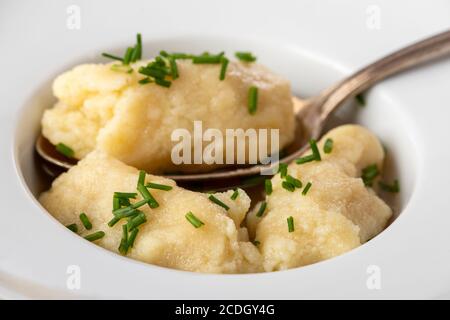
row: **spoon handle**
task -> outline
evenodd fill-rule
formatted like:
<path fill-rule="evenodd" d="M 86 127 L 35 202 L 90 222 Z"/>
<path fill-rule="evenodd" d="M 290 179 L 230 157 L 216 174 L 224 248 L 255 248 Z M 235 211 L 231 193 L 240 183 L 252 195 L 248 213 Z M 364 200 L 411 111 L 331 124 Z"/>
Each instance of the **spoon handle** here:
<path fill-rule="evenodd" d="M 413 44 L 384 57 L 369 65 L 338 83 L 333 89 L 327 91 L 322 97 L 323 101 L 320 112 L 320 120 L 322 124 L 329 115 L 347 99 L 360 93 L 380 81 L 390 76 L 405 70 L 444 56 L 450 54 L 450 30 Z"/>

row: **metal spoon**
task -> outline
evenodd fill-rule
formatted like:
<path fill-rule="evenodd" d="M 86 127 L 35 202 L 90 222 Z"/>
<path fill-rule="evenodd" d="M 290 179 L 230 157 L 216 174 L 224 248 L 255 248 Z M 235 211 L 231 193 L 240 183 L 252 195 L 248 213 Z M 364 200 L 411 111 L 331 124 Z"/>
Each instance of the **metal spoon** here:
<path fill-rule="evenodd" d="M 357 95 L 378 82 L 390 76 L 405 70 L 444 56 L 450 54 L 450 30 L 413 44 L 395 52 L 369 65 L 333 86 L 323 91 L 318 95 L 305 100 L 293 97 L 293 102 L 298 128 L 302 129 L 302 134 L 290 148 L 288 155 L 282 158 L 279 162 L 289 163 L 302 155 L 308 148 L 307 141 L 311 138 L 318 139 L 330 114 L 340 106 L 348 99 Z M 211 172 L 204 173 L 190 174 L 164 175 L 167 177 L 182 182 L 207 181 L 238 178 L 259 174 L 262 170 L 276 167 L 278 163 L 267 165 L 256 165 L 238 168 L 226 168 Z M 41 135 L 36 141 L 36 150 L 43 159 L 61 169 L 69 169 L 77 162 L 58 154 L 54 147 Z"/>

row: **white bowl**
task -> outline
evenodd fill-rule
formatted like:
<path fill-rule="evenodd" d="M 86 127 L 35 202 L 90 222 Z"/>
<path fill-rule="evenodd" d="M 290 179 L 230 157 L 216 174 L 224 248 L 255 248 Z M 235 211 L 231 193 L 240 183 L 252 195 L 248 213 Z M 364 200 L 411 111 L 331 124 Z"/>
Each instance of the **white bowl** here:
<path fill-rule="evenodd" d="M 34 141 L 40 129 L 39 121 L 44 109 L 52 105 L 51 80 L 60 72 L 80 62 L 99 61 L 99 52 L 120 50 L 133 41 L 135 32 L 143 33 L 145 55 L 151 56 L 161 49 L 190 52 L 252 50 L 260 61 L 291 80 L 294 93 L 306 96 L 312 95 L 368 62 L 421 36 L 445 29 L 449 24 L 441 12 L 450 6 L 443 3 L 434 10 L 434 18 L 426 21 L 425 25 L 406 30 L 390 24 L 389 15 L 402 14 L 401 8 L 387 2 L 376 4 L 386 17 L 379 30 L 367 29 L 365 22 L 369 3 L 348 3 L 346 7 L 332 2 L 273 5 L 268 2 L 241 3 L 233 10 L 226 5 L 220 11 L 205 0 L 200 8 L 180 1 L 166 5 L 138 1 L 135 7 L 109 6 L 96 2 L 80 2 L 81 30 L 67 30 L 64 25 L 68 4 L 52 4 L 45 8 L 26 8 L 34 13 L 14 38 L 12 33 L 6 33 L 4 38 L 16 55 L 6 53 L 1 82 L 7 107 L 3 107 L 0 120 L 5 132 L 0 138 L 3 146 L 11 146 L 12 156 L 3 159 L 0 167 L 2 180 L 1 189 L 4 201 L 0 239 L 0 295 L 6 297 L 49 298 L 202 298 L 216 299 L 303 298 L 404 298 L 437 297 L 450 292 L 450 257 L 447 245 L 450 241 L 450 204 L 446 195 L 446 185 L 450 175 L 447 168 L 450 152 L 444 143 L 450 132 L 447 124 L 450 95 L 446 87 L 450 78 L 450 61 L 446 60 L 391 79 L 371 90 L 366 97 L 368 103 L 365 108 L 347 107 L 336 114 L 338 121 L 351 121 L 365 125 L 379 136 L 395 161 L 394 171 L 401 183 L 399 203 L 401 214 L 384 232 L 366 244 L 342 256 L 306 267 L 273 273 L 245 275 L 207 275 L 172 270 L 142 263 L 114 254 L 81 239 L 61 225 L 39 205 L 35 197 L 41 190 L 41 178 L 34 162 Z M 70 266 L 78 266 L 81 273 L 81 287 L 72 291 L 67 285 L 70 275 Z M 20 3 L 8 2 L 10 13 L 4 23 L 11 24 L 24 9 Z M 369 286 L 374 272 L 379 273 L 381 289 Z M 4 75 L 14 75 L 14 82 Z"/>

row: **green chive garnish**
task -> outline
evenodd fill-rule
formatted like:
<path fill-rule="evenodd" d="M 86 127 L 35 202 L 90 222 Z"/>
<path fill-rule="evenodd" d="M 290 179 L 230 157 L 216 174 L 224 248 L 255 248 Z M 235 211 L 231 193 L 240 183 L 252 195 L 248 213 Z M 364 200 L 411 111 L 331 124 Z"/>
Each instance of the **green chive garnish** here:
<path fill-rule="evenodd" d="M 142 57 L 142 40 L 141 35 L 139 32 L 136 37 L 137 37 L 137 44 L 136 46 L 137 50 L 136 49 L 137 53 L 138 51 L 137 60 L 140 60 Z"/>
<path fill-rule="evenodd" d="M 261 204 L 261 205 L 256 214 L 256 217 L 262 217 L 262 216 L 264 213 L 266 209 L 267 205 L 267 204 L 264 200 Z"/>
<path fill-rule="evenodd" d="M 126 254 L 128 250 L 128 232 L 127 225 L 122 225 L 122 236 L 119 247 L 118 249 L 121 254 L 126 255 Z"/>
<path fill-rule="evenodd" d="M 145 184 L 146 172 L 142 170 L 140 170 L 139 173 L 138 179 L 137 186 L 142 185 L 144 185 Z"/>
<path fill-rule="evenodd" d="M 105 235 L 106 234 L 102 231 L 97 231 L 97 232 L 87 235 L 84 238 L 89 241 L 95 241 L 104 237 Z"/>
<path fill-rule="evenodd" d="M 123 62 L 123 58 L 113 55 L 106 53 L 102 53 L 102 57 L 103 56 L 107 58 L 114 59 L 112 60 L 117 60 Z"/>
<path fill-rule="evenodd" d="M 139 230 L 138 228 L 134 228 L 131 232 L 128 238 L 128 248 L 132 248 L 134 245 L 135 240 L 138 232 L 139 232 Z"/>
<path fill-rule="evenodd" d="M 312 185 L 312 183 L 310 182 L 308 182 L 302 192 L 302 196 L 303 195 L 305 196 L 308 192 Z"/>
<path fill-rule="evenodd" d="M 317 146 L 317 144 L 316 140 L 312 139 L 310 139 L 309 142 L 311 149 L 316 161 L 320 161 L 321 160 L 321 156 L 319 150 Z"/>
<path fill-rule="evenodd" d="M 149 77 L 145 77 L 147 78 L 144 78 L 138 81 L 138 83 L 144 85 L 142 84 L 147 84 L 153 82 Z"/>
<path fill-rule="evenodd" d="M 287 181 L 283 181 L 282 183 L 282 187 L 288 191 L 293 192 L 295 191 L 295 185 Z"/>
<path fill-rule="evenodd" d="M 129 198 L 135 199 L 137 197 L 137 193 L 132 193 L 118 192 L 114 192 L 114 197 L 121 198 L 122 198 L 131 199 Z"/>
<path fill-rule="evenodd" d="M 67 228 L 73 232 L 77 233 L 78 231 L 78 227 L 74 222 L 73 224 L 67 225 L 66 228 Z"/>
<path fill-rule="evenodd" d="M 398 193 L 400 190 L 399 182 L 396 178 L 396 180 L 394 180 L 393 184 L 390 185 L 381 181 L 379 183 L 379 187 L 383 190 L 387 192 L 396 193 Z"/>
<path fill-rule="evenodd" d="M 270 179 L 266 179 L 265 182 L 265 193 L 268 195 L 272 194 L 273 190 L 272 185 L 272 183 Z"/>
<path fill-rule="evenodd" d="M 222 80 L 226 79 L 225 78 L 226 72 L 229 62 L 229 60 L 225 57 L 221 57 L 221 67 L 219 79 Z"/>
<path fill-rule="evenodd" d="M 260 241 L 256 240 L 255 239 L 252 243 L 256 246 L 259 246 L 260 245 Z"/>
<path fill-rule="evenodd" d="M 251 52 L 236 52 L 235 55 L 239 60 L 247 62 L 252 62 L 256 61 L 257 58 L 254 56 L 253 56 Z"/>
<path fill-rule="evenodd" d="M 225 210 L 229 211 L 228 210 L 231 208 L 228 206 L 220 200 L 213 195 L 211 194 L 208 198 L 209 200 L 225 209 Z"/>
<path fill-rule="evenodd" d="M 121 208 L 120 199 L 116 197 L 113 197 L 113 211 L 115 211 Z"/>
<path fill-rule="evenodd" d="M 328 154 L 331 153 L 333 146 L 333 140 L 331 138 L 327 138 L 324 144 L 324 145 L 323 149 L 324 153 Z"/>
<path fill-rule="evenodd" d="M 191 61 L 195 64 L 217 64 L 221 63 L 222 56 L 224 55 L 224 51 L 216 55 L 204 54 L 198 56 L 194 56 Z"/>
<path fill-rule="evenodd" d="M 171 82 L 160 78 L 155 78 L 155 83 L 163 87 L 169 88 L 171 86 Z"/>
<path fill-rule="evenodd" d="M 310 155 L 309 155 L 296 159 L 296 163 L 298 164 L 302 164 L 316 160 L 315 156 L 312 154 Z"/>
<path fill-rule="evenodd" d="M 372 186 L 373 184 L 374 179 L 379 175 L 379 172 L 376 164 L 372 164 L 363 169 L 362 170 L 362 175 L 361 177 L 363 181 L 366 186 Z"/>
<path fill-rule="evenodd" d="M 132 231 L 133 229 L 146 222 L 147 220 L 145 214 L 142 212 L 141 211 L 138 215 L 132 218 L 128 221 L 127 225 L 128 231 Z"/>
<path fill-rule="evenodd" d="M 365 106 L 366 102 L 365 103 L 365 99 L 363 95 L 364 94 L 359 94 L 355 96 L 355 100 L 357 101 L 360 106 Z"/>
<path fill-rule="evenodd" d="M 257 109 L 258 97 L 258 88 L 254 86 L 252 86 L 249 88 L 248 95 L 248 110 L 250 114 L 255 114 Z"/>
<path fill-rule="evenodd" d="M 288 230 L 289 232 L 293 232 L 294 230 L 294 218 L 291 216 L 287 218 Z"/>
<path fill-rule="evenodd" d="M 233 200 L 237 200 L 235 199 L 237 198 L 239 194 L 239 190 L 237 189 L 236 188 L 230 198 Z"/>
<path fill-rule="evenodd" d="M 299 164 L 301 164 L 314 161 L 321 161 L 321 157 L 320 153 L 318 149 L 316 140 L 312 139 L 309 140 L 310 147 L 312 151 L 312 154 L 296 159 L 296 163 Z"/>
<path fill-rule="evenodd" d="M 58 143 L 56 146 L 56 150 L 61 154 L 69 158 L 73 158 L 75 153 L 70 147 L 62 143 Z"/>
<path fill-rule="evenodd" d="M 84 227 L 88 230 L 92 229 L 92 225 L 90 221 L 89 220 L 89 219 L 85 213 L 81 213 L 79 216 L 80 219 Z"/>
<path fill-rule="evenodd" d="M 133 48 L 132 47 L 128 47 L 126 51 L 123 59 L 123 63 L 124 65 L 128 65 L 130 63 L 133 52 Z"/>
<path fill-rule="evenodd" d="M 150 208 L 155 208 L 159 207 L 159 203 L 156 200 L 150 193 L 146 187 L 142 184 L 139 184 L 137 188 L 140 193 L 145 200 L 148 200 L 148 204 Z"/>
<path fill-rule="evenodd" d="M 148 188 L 161 190 L 168 191 L 173 189 L 173 187 L 171 186 L 165 185 L 154 183 L 147 183 L 146 186 Z"/>
<path fill-rule="evenodd" d="M 126 65 L 117 65 L 115 64 L 111 66 L 111 70 L 120 72 L 131 73 L 133 72 L 133 69 L 130 67 Z"/>
<path fill-rule="evenodd" d="M 205 224 L 195 216 L 192 212 L 188 212 L 185 216 L 188 221 L 196 228 L 198 228 Z"/>
<path fill-rule="evenodd" d="M 287 175 L 286 177 L 286 181 L 291 184 L 296 188 L 301 188 L 302 186 L 302 182 L 298 179 L 295 178 L 290 175 Z"/>
<path fill-rule="evenodd" d="M 285 178 L 287 174 L 288 165 L 284 163 L 279 163 L 278 172 L 280 173 L 280 177 L 283 178 Z"/>
<path fill-rule="evenodd" d="M 179 76 L 177 65 L 175 59 L 171 57 L 168 58 L 171 70 L 171 73 L 172 79 L 177 79 Z"/>

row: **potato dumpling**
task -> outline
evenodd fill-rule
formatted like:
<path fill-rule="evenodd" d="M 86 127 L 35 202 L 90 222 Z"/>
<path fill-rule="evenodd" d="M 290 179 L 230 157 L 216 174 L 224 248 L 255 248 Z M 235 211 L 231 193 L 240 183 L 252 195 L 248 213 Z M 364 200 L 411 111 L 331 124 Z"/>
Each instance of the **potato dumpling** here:
<path fill-rule="evenodd" d="M 147 174 L 145 183 L 152 182 L 172 186 L 174 189 L 168 191 L 149 189 L 160 206 L 152 210 L 146 205 L 140 208 L 146 215 L 148 221 L 141 225 L 133 247 L 128 252 L 129 257 L 149 263 L 172 268 L 191 271 L 213 273 L 241 273 L 262 271 L 260 254 L 255 246 L 248 241 L 245 229 L 239 227 L 250 205 L 250 199 L 243 190 L 239 190 L 239 195 L 234 201 L 230 197 L 233 191 L 215 194 L 217 198 L 230 207 L 228 211 L 208 199 L 208 195 L 189 191 L 176 186 L 175 181 Z M 42 194 L 39 200 L 50 213 L 64 225 L 77 224 L 81 237 L 100 230 L 107 234 L 95 243 L 117 253 L 122 235 L 122 225 L 127 222 L 124 218 L 111 228 L 107 224 L 112 218 L 112 201 L 114 192 L 135 192 L 138 178 L 138 170 L 123 163 L 99 151 L 94 151 L 67 172 L 63 174 L 54 181 L 50 190 Z M 195 228 L 184 216 L 190 211 L 205 224 L 199 228 Z M 79 219 L 79 214 L 85 212 L 94 227 L 90 230 L 85 230 Z M 143 200 L 139 195 L 135 201 Z"/>
<path fill-rule="evenodd" d="M 256 231 L 256 238 L 260 243 L 259 248 L 263 258 L 264 271 L 271 271 L 292 268 L 313 263 L 339 255 L 354 248 L 367 241 L 383 230 L 392 214 L 391 210 L 374 192 L 370 187 L 366 187 L 360 177 L 362 169 L 375 163 L 381 171 L 384 154 L 382 146 L 376 137 L 365 128 L 355 125 L 345 125 L 332 130 L 325 135 L 318 144 L 323 161 L 315 161 L 298 165 L 294 163 L 288 167 L 288 175 L 301 180 L 304 187 L 291 192 L 282 187 L 283 180 L 278 173 L 272 180 L 273 193 L 267 197 L 267 208 L 262 218 L 255 217 L 255 211 L 247 218 L 250 234 Z M 331 153 L 327 154 L 322 151 L 324 143 L 329 137 L 334 141 Z M 292 216 L 294 221 L 294 231 L 289 233 L 287 219 Z M 306 195 L 301 194 L 308 181 L 312 184 Z"/>
<path fill-rule="evenodd" d="M 54 81 L 53 91 L 58 100 L 54 107 L 45 112 L 42 121 L 43 135 L 54 144 L 63 143 L 74 150 L 76 158 L 81 159 L 93 150 L 97 148 L 129 165 L 154 173 L 181 171 L 205 171 L 215 169 L 220 164 L 174 164 L 171 159 L 172 148 L 176 143 L 171 141 L 171 134 L 175 129 L 184 128 L 192 132 L 194 121 L 202 121 L 203 131 L 209 128 L 219 129 L 225 138 L 225 129 L 279 129 L 279 147 L 283 148 L 293 140 L 295 127 L 290 85 L 288 81 L 274 74 L 264 67 L 255 63 L 230 62 L 224 81 L 219 80 L 220 65 L 199 65 L 187 60 L 177 60 L 180 77 L 172 82 L 171 88 L 167 88 L 154 84 L 141 85 L 137 82 L 144 77 L 136 71 L 144 62 L 139 62 L 133 66 L 135 70 L 131 73 L 121 72 L 111 70 L 111 64 L 95 64 L 81 65 L 61 75 Z M 248 110 L 248 93 L 251 86 L 258 86 L 258 101 L 256 114 L 251 115 Z M 222 154 L 226 159 L 226 149 Z"/>

